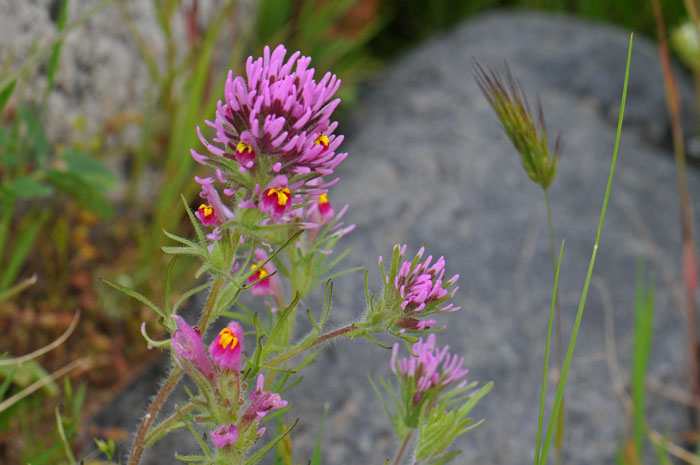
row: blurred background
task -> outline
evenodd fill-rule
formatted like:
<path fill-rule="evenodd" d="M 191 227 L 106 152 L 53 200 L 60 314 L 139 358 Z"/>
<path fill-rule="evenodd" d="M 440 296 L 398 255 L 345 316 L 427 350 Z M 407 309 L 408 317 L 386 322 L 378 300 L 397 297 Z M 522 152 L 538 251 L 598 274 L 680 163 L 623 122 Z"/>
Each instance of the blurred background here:
<path fill-rule="evenodd" d="M 336 114 L 341 123 L 351 114 L 365 83 L 402 53 L 474 15 L 491 10 L 534 9 L 614 24 L 657 41 L 657 22 L 649 0 L 111 0 L 0 0 L 0 287 L 0 354 L 14 358 L 40 349 L 65 334 L 80 309 L 80 322 L 68 338 L 48 353 L 20 365 L 0 365 L 0 401 L 4 401 L 0 413 L 0 463 L 55 464 L 65 459 L 63 435 L 76 451 L 93 443 L 81 424 L 160 355 L 148 350 L 139 332 L 142 321 L 152 321 L 153 313 L 144 305 L 103 285 L 100 276 L 162 300 L 164 277 L 170 258 L 159 251 L 165 240 L 162 229 L 187 236 L 189 222 L 181 205 L 180 193 L 196 209 L 198 185 L 191 180 L 198 172 L 188 150 L 201 146 L 194 128 L 212 116 L 228 69 L 241 74 L 246 56 L 260 54 L 265 44 L 280 44 L 313 57 L 313 65 L 320 74 L 332 69 L 344 81 L 339 93 L 344 103 Z M 689 74 L 700 73 L 700 52 L 691 21 L 693 0 L 663 0 L 663 18 L 673 52 Z M 183 292 L 192 286 L 191 273 L 197 263 L 181 260 L 173 269 Z M 101 437 L 125 438 L 129 431 L 99 431 Z"/>

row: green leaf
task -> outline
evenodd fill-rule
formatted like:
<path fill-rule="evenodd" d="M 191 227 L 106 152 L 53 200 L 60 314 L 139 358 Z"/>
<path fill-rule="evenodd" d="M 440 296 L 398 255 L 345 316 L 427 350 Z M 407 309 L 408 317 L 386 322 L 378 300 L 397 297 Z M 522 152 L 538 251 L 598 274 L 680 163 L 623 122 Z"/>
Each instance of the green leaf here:
<path fill-rule="evenodd" d="M 88 184 L 97 190 L 104 192 L 115 186 L 118 180 L 116 175 L 106 166 L 100 160 L 89 154 L 76 149 L 72 149 L 66 151 L 61 154 L 61 158 L 65 163 L 68 171 L 80 177 Z"/>
<path fill-rule="evenodd" d="M 107 279 L 101 277 L 97 279 L 99 279 L 106 284 L 117 290 L 118 290 L 128 295 L 141 302 L 150 308 L 165 320 L 167 326 L 168 320 L 164 312 L 156 305 L 149 299 L 138 292 L 116 283 Z"/>
<path fill-rule="evenodd" d="M 8 366 L 0 366 L 0 378 L 6 379 L 11 378 L 14 385 L 24 388 L 46 377 L 50 376 L 48 372 L 43 368 L 35 360 L 30 360 L 18 366 L 6 365 Z M 45 386 L 44 390 L 48 395 L 53 396 L 58 395 L 58 386 L 53 381 Z"/>
<path fill-rule="evenodd" d="M 45 198 L 53 194 L 54 190 L 52 186 L 46 184 L 38 180 L 36 176 L 32 175 L 15 178 L 3 186 L 1 190 L 2 194 L 6 195 L 12 198 L 23 199 Z"/>
<path fill-rule="evenodd" d="M 4 380 L 0 387 L 0 399 L 4 398 L 5 395 L 10 386 L 19 367 L 19 365 L 13 365 L 9 371 L 6 375 Z"/>
<path fill-rule="evenodd" d="M 0 276 L 0 289 L 6 289 L 14 282 L 20 270 L 32 248 L 37 235 L 48 217 L 48 212 L 44 212 L 40 215 L 32 214 L 28 215 L 20 225 L 16 241 L 13 242 L 12 249 Z"/>
<path fill-rule="evenodd" d="M 51 148 L 45 133 L 38 109 L 32 106 L 22 105 L 18 108 L 19 119 L 26 124 L 27 130 L 27 140 L 29 143 L 29 150 L 31 154 L 43 160 L 47 158 Z"/>
<path fill-rule="evenodd" d="M 102 453 L 106 455 L 109 461 L 112 461 L 112 457 L 114 456 L 115 450 L 115 445 L 114 440 L 110 438 L 108 441 L 97 439 L 94 440 L 98 448 Z"/>
<path fill-rule="evenodd" d="M 113 217 L 114 213 L 111 205 L 104 196 L 102 192 L 86 181 L 81 175 L 68 171 L 52 170 L 46 173 L 46 179 L 58 189 L 64 192 L 70 196 L 83 208 L 101 217 L 109 219 Z"/>
<path fill-rule="evenodd" d="M 12 93 L 15 87 L 16 83 L 16 79 L 13 79 L 4 86 L 0 92 L 0 113 L 4 107 Z"/>
<path fill-rule="evenodd" d="M 55 80 L 55 76 L 58 68 L 63 40 L 59 40 L 53 47 L 47 68 L 47 75 L 48 83 L 46 91 L 46 95 L 48 95 L 52 88 Z M 56 28 L 59 33 L 65 29 L 68 15 L 68 0 L 63 0 L 57 19 Z"/>

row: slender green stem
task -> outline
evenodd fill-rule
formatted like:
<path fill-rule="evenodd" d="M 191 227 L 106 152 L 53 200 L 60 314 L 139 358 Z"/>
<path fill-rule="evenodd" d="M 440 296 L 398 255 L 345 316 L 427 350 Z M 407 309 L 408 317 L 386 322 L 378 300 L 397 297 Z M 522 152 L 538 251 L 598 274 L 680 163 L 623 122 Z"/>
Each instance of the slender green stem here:
<path fill-rule="evenodd" d="M 406 449 L 411 437 L 413 431 L 409 431 L 409 432 L 403 440 L 401 445 L 393 462 L 393 465 L 399 465 L 402 457 Z"/>
<path fill-rule="evenodd" d="M 357 329 L 354 324 L 354 323 L 333 331 L 321 335 L 315 339 L 310 343 L 296 347 L 287 351 L 272 359 L 265 362 L 265 365 L 269 367 L 274 367 L 318 345 L 328 341 L 334 338 L 351 332 Z"/>
<path fill-rule="evenodd" d="M 555 241 L 550 199 L 547 188 L 543 190 L 547 213 L 548 230 L 550 250 L 551 265 L 554 280 L 557 281 L 557 266 L 555 252 Z M 556 329 L 557 367 L 561 375 L 563 360 L 563 352 L 561 314 L 557 287 L 555 286 L 554 297 L 555 319 Z M 554 462 L 558 465 L 562 464 L 562 456 L 565 420 L 565 397 L 562 401 L 562 405 L 557 418 L 557 430 L 555 442 L 555 447 L 556 453 Z"/>
<path fill-rule="evenodd" d="M 547 214 L 548 229 L 551 264 L 553 277 L 556 277 L 557 269 L 557 259 L 555 253 L 555 241 L 551 207 L 548 190 L 544 189 L 543 190 Z M 556 335 L 557 359 L 557 367 L 561 370 L 563 359 L 562 328 L 561 321 L 559 300 L 557 291 L 554 296 L 555 322 L 557 330 Z"/>
<path fill-rule="evenodd" d="M 535 459 L 535 465 L 539 464 L 540 458 L 540 453 L 544 414 L 544 406 L 546 395 L 546 389 L 550 350 L 551 342 L 551 337 L 555 308 L 555 303 L 558 287 L 559 274 L 561 263 L 561 259 L 563 254 L 564 242 L 562 243 L 555 273 L 555 278 L 548 322 L 547 335 L 545 349 L 545 359 L 542 380 L 541 395 L 538 422 L 537 439 Z"/>

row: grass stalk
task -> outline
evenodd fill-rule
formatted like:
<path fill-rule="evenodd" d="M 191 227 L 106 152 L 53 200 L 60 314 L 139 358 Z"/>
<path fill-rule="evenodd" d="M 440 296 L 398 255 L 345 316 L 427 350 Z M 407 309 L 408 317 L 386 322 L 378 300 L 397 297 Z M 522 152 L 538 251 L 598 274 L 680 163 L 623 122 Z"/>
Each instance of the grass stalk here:
<path fill-rule="evenodd" d="M 553 408 L 549 419 L 548 426 L 544 442 L 539 458 L 538 465 L 546 464 L 549 450 L 555 428 L 553 427 L 562 403 L 564 391 L 583 314 L 599 244 L 610 195 L 616 164 L 627 94 L 633 37 L 631 33 L 630 38 L 623 90 L 617 130 L 611 167 L 600 216 L 598 228 L 588 269 L 574 325 L 560 379 L 558 384 Z"/>
<path fill-rule="evenodd" d="M 557 287 L 555 285 L 553 296 L 553 301 L 555 312 L 556 336 L 557 368 L 561 375 L 563 359 L 563 343 L 561 318 L 561 314 Z M 553 276 L 555 281 L 557 280 L 558 268 L 555 252 L 555 242 L 553 222 L 552 217 L 551 204 L 548 193 L 548 189 L 543 189 L 544 196 L 547 213 L 548 233 L 549 239 L 551 264 Z M 562 464 L 562 456 L 565 428 L 566 410 L 564 397 L 557 419 L 557 429 L 555 439 L 555 448 L 556 452 L 555 463 L 558 465 Z"/>

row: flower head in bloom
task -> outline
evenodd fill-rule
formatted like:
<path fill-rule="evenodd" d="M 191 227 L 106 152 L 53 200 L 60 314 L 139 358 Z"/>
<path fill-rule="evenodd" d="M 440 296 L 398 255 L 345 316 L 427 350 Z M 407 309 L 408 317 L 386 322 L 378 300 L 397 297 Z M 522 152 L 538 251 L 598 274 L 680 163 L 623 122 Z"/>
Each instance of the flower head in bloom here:
<path fill-rule="evenodd" d="M 211 437 L 212 441 L 216 447 L 221 448 L 225 447 L 225 446 L 234 444 L 238 438 L 238 429 L 236 425 L 232 424 L 230 425 L 223 425 L 211 431 Z"/>
<path fill-rule="evenodd" d="M 240 369 L 243 340 L 243 331 L 240 325 L 235 322 L 230 322 L 224 330 L 223 328 L 209 346 L 209 354 L 214 365 L 222 369 L 236 371 Z"/>
<path fill-rule="evenodd" d="M 281 397 L 278 393 L 266 392 L 264 389 L 264 376 L 261 372 L 257 378 L 256 389 L 250 392 L 250 404 L 244 413 L 242 419 L 242 423 L 247 424 L 256 420 L 260 420 L 266 416 L 270 411 L 280 409 L 286 407 L 288 402 L 281 399 Z"/>
<path fill-rule="evenodd" d="M 209 377 L 214 376 L 214 370 L 206 354 L 202 340 L 201 334 L 194 328 L 188 325 L 182 317 L 178 316 L 174 316 L 177 322 L 178 328 L 174 333 L 172 338 L 171 345 L 177 356 L 176 361 L 185 360 L 193 364 L 200 372 Z"/>
<path fill-rule="evenodd" d="M 397 311 L 399 318 L 396 323 L 402 328 L 412 330 L 422 330 L 434 325 L 436 321 L 425 317 L 436 313 L 456 311 L 460 309 L 452 304 L 442 305 L 447 300 L 453 296 L 458 288 L 448 289 L 459 279 L 457 274 L 445 282 L 445 261 L 443 256 L 433 263 L 433 257 L 429 256 L 421 262 L 424 252 L 424 248 L 420 249 L 416 256 L 410 261 L 403 261 L 406 247 L 397 245 L 394 249 L 391 267 L 389 274 L 385 274 L 385 297 L 388 307 L 398 307 Z M 380 264 L 383 270 L 383 262 L 380 256 Z"/>
<path fill-rule="evenodd" d="M 199 163 L 214 164 L 211 157 L 224 157 L 237 161 L 241 173 L 260 168 L 291 177 L 312 174 L 322 175 L 331 173 L 348 154 L 336 152 L 344 137 L 333 134 L 338 124 L 330 120 L 332 113 L 341 101 L 333 98 L 341 82 L 334 74 L 326 73 L 318 82 L 314 78 L 314 69 L 309 67 L 311 59 L 296 52 L 286 59 L 286 48 L 280 44 L 273 50 L 266 46 L 262 56 L 256 59 L 249 57 L 246 63 L 246 77 L 235 77 L 229 72 L 224 91 L 224 99 L 218 102 L 215 121 L 206 123 L 216 130 L 216 136 L 211 144 L 199 133 L 211 156 L 191 151 L 193 156 Z"/>
<path fill-rule="evenodd" d="M 435 334 L 430 334 L 425 342 L 421 339 L 412 346 L 412 351 L 415 356 L 411 356 L 397 360 L 399 344 L 397 342 L 393 347 L 391 362 L 391 368 L 401 383 L 408 383 L 410 387 L 411 401 L 417 406 L 429 390 L 438 393 L 446 388 L 451 384 L 464 378 L 469 371 L 462 368 L 464 359 L 456 355 L 452 355 L 448 352 L 449 346 L 440 349 L 435 346 Z M 466 380 L 461 380 L 456 387 L 462 387 L 466 385 Z"/>

